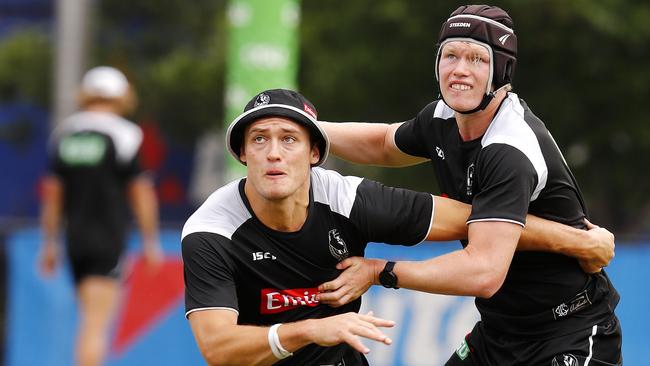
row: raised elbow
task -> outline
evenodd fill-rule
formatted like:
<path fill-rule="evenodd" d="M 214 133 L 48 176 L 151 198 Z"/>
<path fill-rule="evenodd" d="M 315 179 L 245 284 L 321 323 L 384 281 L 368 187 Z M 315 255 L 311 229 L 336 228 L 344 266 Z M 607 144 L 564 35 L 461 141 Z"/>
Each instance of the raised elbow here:
<path fill-rule="evenodd" d="M 201 354 L 208 365 L 213 366 L 217 366 L 232 365 L 233 363 L 228 358 L 227 353 L 220 349 L 217 344 L 211 344 L 208 342 L 198 342 Z"/>
<path fill-rule="evenodd" d="M 213 366 L 219 366 L 226 365 L 227 361 L 223 358 L 223 356 L 218 350 L 202 348 L 201 353 L 204 359 L 208 365 Z"/>
<path fill-rule="evenodd" d="M 507 272 L 492 268 L 486 270 L 478 276 L 477 285 L 475 291 L 475 296 L 478 297 L 488 299 L 495 295 L 503 285 Z"/>
<path fill-rule="evenodd" d="M 483 299 L 488 299 L 495 295 L 496 293 L 500 288 L 503 282 L 491 281 L 485 281 L 481 286 L 481 287 L 477 289 L 476 297 L 485 298 Z"/>

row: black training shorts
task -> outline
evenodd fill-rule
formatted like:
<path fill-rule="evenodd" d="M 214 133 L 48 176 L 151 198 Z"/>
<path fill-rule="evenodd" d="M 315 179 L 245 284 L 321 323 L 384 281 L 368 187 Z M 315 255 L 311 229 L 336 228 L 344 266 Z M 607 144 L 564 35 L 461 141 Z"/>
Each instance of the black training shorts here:
<path fill-rule="evenodd" d="M 598 325 L 546 340 L 529 340 L 496 333 L 485 328 L 481 322 L 477 323 L 471 333 L 467 335 L 461 345 L 447 362 L 445 366 L 517 366 L 521 365 L 534 366 L 600 366 L 622 365 L 621 345 L 622 337 L 621 329 L 617 316 L 613 315 L 608 320 Z"/>

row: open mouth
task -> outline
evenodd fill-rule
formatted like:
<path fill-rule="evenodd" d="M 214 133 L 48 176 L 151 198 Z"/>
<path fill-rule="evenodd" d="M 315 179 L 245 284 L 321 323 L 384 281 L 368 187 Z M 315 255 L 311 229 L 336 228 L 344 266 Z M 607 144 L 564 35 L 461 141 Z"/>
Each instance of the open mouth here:
<path fill-rule="evenodd" d="M 284 172 L 275 170 L 274 170 L 266 172 L 266 175 L 272 177 L 277 177 L 284 176 L 285 174 Z"/>
<path fill-rule="evenodd" d="M 473 88 L 469 85 L 465 84 L 454 83 L 450 85 L 450 87 L 451 89 L 459 91 L 465 91 L 470 90 Z"/>

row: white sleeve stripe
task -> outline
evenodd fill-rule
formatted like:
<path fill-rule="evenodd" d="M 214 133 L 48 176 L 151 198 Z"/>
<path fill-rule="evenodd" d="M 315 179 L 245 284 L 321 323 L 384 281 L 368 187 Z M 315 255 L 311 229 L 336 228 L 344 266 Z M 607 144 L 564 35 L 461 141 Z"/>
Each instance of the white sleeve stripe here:
<path fill-rule="evenodd" d="M 203 308 L 197 308 L 190 310 L 185 313 L 185 318 L 187 319 L 190 314 L 194 312 L 200 311 L 213 310 L 226 310 L 231 311 L 239 315 L 239 311 L 233 308 L 227 307 L 207 307 Z"/>
<path fill-rule="evenodd" d="M 425 234 L 423 238 L 417 243 L 415 244 L 419 244 L 425 241 L 426 240 L 428 235 L 431 230 L 433 225 L 433 221 L 435 216 L 435 199 L 434 195 L 430 195 L 430 196 L 432 200 L 432 204 L 431 217 L 430 217 L 428 229 Z"/>
<path fill-rule="evenodd" d="M 337 172 L 316 167 L 312 169 L 312 188 L 314 197 L 314 201 L 328 205 L 332 211 L 342 215 L 347 218 L 349 217 L 357 195 L 357 188 L 363 180 L 363 178 L 351 176 L 344 177 Z"/>
<path fill-rule="evenodd" d="M 434 118 L 447 119 L 453 118 L 455 114 L 454 110 L 447 106 L 445 102 L 443 100 L 439 100 L 436 105 L 436 107 L 434 111 Z"/>
<path fill-rule="evenodd" d="M 540 193 L 546 186 L 548 175 L 548 168 L 537 137 L 531 127 L 525 122 L 524 115 L 524 110 L 516 94 L 509 93 L 501 108 L 488 128 L 481 141 L 484 148 L 491 144 L 503 144 L 508 145 L 522 152 L 534 168 L 537 174 L 538 181 L 536 186 L 531 195 L 530 202 L 535 201 Z"/>
<path fill-rule="evenodd" d="M 69 117 L 61 125 L 56 131 L 58 136 L 70 133 L 80 132 L 85 130 L 98 132 L 109 136 L 114 144 L 117 158 L 120 163 L 127 163 L 136 157 L 143 140 L 143 133 L 141 128 L 132 122 L 112 113 L 98 112 L 80 112 Z"/>
<path fill-rule="evenodd" d="M 468 225 L 475 222 L 504 222 L 513 223 L 524 227 L 526 226 L 522 223 L 518 221 L 514 220 L 499 218 L 486 218 L 482 219 L 468 220 L 466 224 Z"/>
<path fill-rule="evenodd" d="M 196 225 L 186 226 L 182 232 L 181 241 L 187 236 L 194 233 L 204 232 L 216 234 L 220 235 L 230 240 L 232 239 L 233 231 L 227 228 L 223 228 L 215 226 L 211 226 L 207 224 L 202 225 L 198 224 L 194 224 Z"/>
<path fill-rule="evenodd" d="M 211 194 L 201 206 L 189 217 L 184 226 L 181 233 L 181 240 L 190 234 L 197 232 L 205 232 L 217 234 L 229 239 L 239 227 L 252 217 L 251 213 L 247 209 L 240 195 L 238 186 L 241 179 L 238 179 L 220 188 Z"/>

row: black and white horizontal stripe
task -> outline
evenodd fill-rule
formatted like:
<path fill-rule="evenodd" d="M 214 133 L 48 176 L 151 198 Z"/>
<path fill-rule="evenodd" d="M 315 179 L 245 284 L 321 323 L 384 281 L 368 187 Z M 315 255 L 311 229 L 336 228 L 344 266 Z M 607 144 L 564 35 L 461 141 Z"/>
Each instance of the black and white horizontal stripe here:
<path fill-rule="evenodd" d="M 85 111 L 74 114 L 62 121 L 60 125 L 55 128 L 52 135 L 52 143 L 56 143 L 62 137 L 70 134 L 87 131 L 100 133 L 110 137 L 116 150 L 116 158 L 118 162 L 124 164 L 133 160 L 138 152 L 143 140 L 143 133 L 140 127 L 130 121 L 111 113 Z"/>
<path fill-rule="evenodd" d="M 534 201 L 545 186 L 548 178 L 548 169 L 538 140 L 533 131 L 524 119 L 524 110 L 517 95 L 513 93 L 509 93 L 502 106 L 487 130 L 482 139 L 481 143 L 484 148 L 492 144 L 505 144 L 513 147 L 522 152 L 529 160 L 537 173 L 537 185 L 534 190 L 530 200 Z"/>
<path fill-rule="evenodd" d="M 524 110 L 519 100 L 518 96 L 514 93 L 508 93 L 508 97 L 504 101 L 499 111 L 485 133 L 481 141 L 482 148 L 484 148 L 492 144 L 505 144 L 513 147 L 522 152 L 529 160 L 537 173 L 538 182 L 531 197 L 531 202 L 535 200 L 546 186 L 548 175 L 548 168 L 545 160 L 538 140 L 534 132 L 524 119 Z M 434 113 L 434 118 L 447 119 L 454 118 L 454 111 L 442 101 L 438 101 Z"/>
<path fill-rule="evenodd" d="M 181 236 L 181 240 L 191 233 L 200 232 L 206 232 L 218 234 L 226 238 L 231 239 L 234 232 L 246 221 L 252 217 L 241 198 L 238 188 L 241 179 L 232 182 L 211 194 L 205 202 L 190 217 L 184 225 Z"/>
<path fill-rule="evenodd" d="M 203 308 L 195 308 L 190 310 L 185 313 L 185 318 L 188 319 L 189 315 L 192 313 L 200 311 L 211 310 L 227 310 L 233 312 L 238 315 L 239 315 L 239 311 L 236 309 L 229 307 L 205 307 Z"/>
<path fill-rule="evenodd" d="M 312 187 L 315 201 L 329 206 L 331 211 L 335 212 L 349 219 L 357 194 L 357 189 L 363 178 L 351 176 L 343 176 L 336 172 L 331 170 L 327 170 L 320 168 L 312 168 Z"/>

